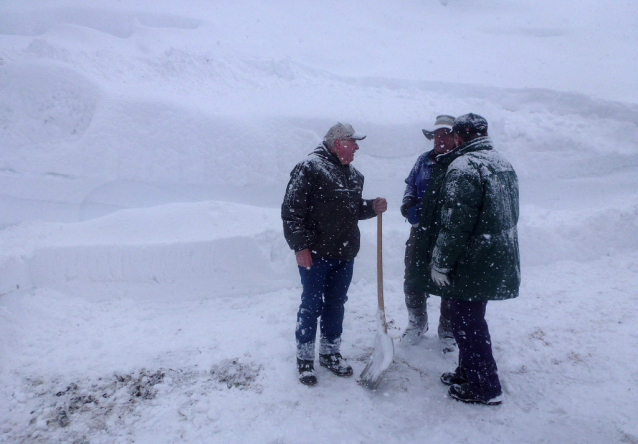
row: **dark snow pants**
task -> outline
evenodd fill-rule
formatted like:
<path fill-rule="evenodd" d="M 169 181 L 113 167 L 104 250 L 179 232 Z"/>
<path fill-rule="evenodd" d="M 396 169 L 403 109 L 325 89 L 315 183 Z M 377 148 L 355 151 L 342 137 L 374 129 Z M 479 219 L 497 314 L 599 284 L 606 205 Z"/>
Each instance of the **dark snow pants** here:
<path fill-rule="evenodd" d="M 485 317 L 487 301 L 466 301 L 450 299 L 450 316 L 453 332 L 459 351 L 459 366 L 463 369 L 470 384 L 475 391 L 489 396 L 496 396 L 501 394 L 501 387 L 497 371 L 497 366 L 492 353 L 491 340 L 487 323 Z"/>
<path fill-rule="evenodd" d="M 405 267 L 404 293 L 406 306 L 409 312 L 411 311 L 418 315 L 427 316 L 427 307 L 426 302 L 429 295 L 423 291 L 419 291 L 415 286 L 409 284 L 407 274 L 412 259 L 415 240 L 415 228 L 413 227 L 410 232 L 410 236 L 406 244 L 405 257 L 404 261 Z M 449 306 L 449 299 L 445 298 L 441 298 L 438 332 L 439 338 L 451 338 L 453 335 L 450 321 Z"/>
<path fill-rule="evenodd" d="M 347 292 L 352 279 L 354 261 L 313 257 L 313 264 L 310 268 L 299 267 L 299 271 L 303 288 L 300 305 L 297 317 L 296 335 L 297 349 L 297 358 L 307 360 L 314 360 L 314 347 L 316 335 L 318 318 L 321 317 L 321 331 L 320 354 L 330 354 L 339 352 L 340 347 L 345 304 L 347 300 Z"/>

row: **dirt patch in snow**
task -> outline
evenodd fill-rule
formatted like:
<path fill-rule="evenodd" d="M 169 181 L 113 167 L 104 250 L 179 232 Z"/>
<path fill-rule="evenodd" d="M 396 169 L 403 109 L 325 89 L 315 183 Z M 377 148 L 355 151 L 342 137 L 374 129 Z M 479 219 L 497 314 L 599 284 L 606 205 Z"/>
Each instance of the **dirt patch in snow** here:
<path fill-rule="evenodd" d="M 214 380 L 226 385 L 228 389 L 235 387 L 243 390 L 252 388 L 261 393 L 261 387 L 254 384 L 261 370 L 261 366 L 257 366 L 253 363 L 243 364 L 237 359 L 229 359 L 221 362 L 213 366 L 210 372 Z"/>
<path fill-rule="evenodd" d="M 194 392 L 207 393 L 212 396 L 219 391 L 238 390 L 261 393 L 262 386 L 257 383 L 262 367 L 254 362 L 243 362 L 239 359 L 229 359 L 218 362 L 208 371 L 195 368 L 179 369 L 142 369 L 129 373 L 119 373 L 95 379 L 88 378 L 71 382 L 63 382 L 59 379 L 25 378 L 21 389 L 13 394 L 9 408 L 25 420 L 20 423 L 3 423 L 0 419 L 0 428 L 3 438 L 13 443 L 39 443 L 62 442 L 76 444 L 83 444 L 107 442 L 127 442 L 135 429 L 135 424 L 142 416 L 146 408 L 162 404 L 162 408 L 174 409 L 176 415 L 183 415 L 178 403 L 166 402 L 165 397 L 178 400 L 182 397 L 190 397 Z M 15 414 L 6 417 L 17 418 Z"/>

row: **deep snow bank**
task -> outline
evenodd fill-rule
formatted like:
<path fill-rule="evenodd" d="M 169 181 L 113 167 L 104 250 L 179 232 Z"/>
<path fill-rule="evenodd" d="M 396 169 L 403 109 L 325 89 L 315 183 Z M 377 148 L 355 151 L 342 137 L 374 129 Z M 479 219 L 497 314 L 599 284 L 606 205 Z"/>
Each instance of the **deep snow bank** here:
<path fill-rule="evenodd" d="M 595 98 L 590 95 L 531 88 L 524 75 L 514 76 L 517 88 L 503 88 L 507 83 L 491 81 L 482 86 L 449 76 L 451 71 L 430 67 L 416 80 L 378 76 L 371 62 L 337 70 L 330 59 L 310 62 L 306 54 L 323 52 L 337 43 L 358 38 L 360 31 L 326 21 L 322 8 L 294 8 L 283 18 L 268 6 L 252 4 L 255 18 L 261 10 L 264 22 L 237 23 L 234 6 L 215 10 L 200 2 L 187 2 L 179 13 L 171 3 L 158 3 L 156 11 L 128 10 L 108 0 L 93 8 L 72 1 L 51 3 L 47 9 L 12 2 L 0 19 L 0 146 L 0 226 L 5 227 L 31 220 L 62 222 L 87 221 L 119 210 L 161 207 L 99 219 L 104 226 L 91 232 L 92 224 L 30 225 L 4 230 L 4 290 L 69 282 L 164 282 L 215 275 L 223 282 L 238 281 L 230 272 L 241 264 L 262 274 L 255 282 L 267 282 L 270 271 L 292 259 L 278 232 L 277 209 L 291 168 L 311 151 L 334 120 L 349 121 L 367 135 L 354 163 L 366 176 L 365 196 L 387 196 L 391 214 L 386 234 L 389 274 L 401 275 L 401 252 L 407 228 L 396 212 L 403 190 L 403 180 L 418 155 L 429 146 L 420 131 L 439 113 L 479 112 L 487 117 L 495 144 L 514 165 L 520 178 L 522 201 L 520 228 L 524 265 L 547 264 L 576 256 L 583 261 L 636 248 L 635 172 L 638 165 L 638 105 Z M 468 26 L 477 47 L 515 35 L 521 46 L 546 56 L 554 52 L 543 39 L 558 38 L 571 45 L 579 42 L 579 36 L 557 28 L 531 28 L 518 22 L 519 7 L 542 18 L 547 5 L 510 7 L 497 11 L 510 19 L 511 29 Z M 405 9 L 380 5 L 363 20 L 388 36 L 405 27 L 406 12 L 443 23 L 451 12 L 463 21 L 491 4 L 434 3 L 420 6 L 404 5 Z M 312 16 L 311 9 L 326 27 L 323 40 L 308 41 L 308 53 L 290 44 L 266 50 L 253 40 L 256 36 L 278 39 L 266 18 L 282 20 L 304 35 L 298 24 Z M 251 205 L 240 218 L 232 214 L 233 203 L 217 209 L 224 222 L 205 227 L 210 221 L 197 202 L 239 202 Z M 184 229 L 198 235 L 196 239 L 173 237 L 178 210 L 160 206 L 181 201 L 195 226 Z M 372 56 L 407 69 L 406 58 L 387 43 L 364 49 Z M 363 224 L 362 270 L 373 269 L 373 224 Z M 256 232 L 229 234 L 225 228 L 260 219 L 266 213 L 269 221 Z M 584 26 L 595 27 L 591 11 L 570 8 L 557 10 L 552 4 L 553 15 L 579 15 Z M 126 240 L 124 219 L 139 228 L 136 241 Z M 563 72 L 580 74 L 578 64 L 560 59 Z M 236 40 L 240 29 L 249 42 Z M 75 232 L 64 238 L 55 230 Z M 616 18 L 617 11 L 599 11 Z M 619 43 L 613 33 L 606 42 Z M 555 73 L 553 66 L 542 73 Z M 340 31 L 338 40 L 330 31 Z"/>
<path fill-rule="evenodd" d="M 224 202 L 203 202 L 162 205 L 144 209 L 123 210 L 89 221 L 74 223 L 52 223 L 30 222 L 0 231 L 0 293 L 29 288 L 138 283 L 209 287 L 208 296 L 262 292 L 298 285 L 293 255 L 282 237 L 279 210 Z M 638 247 L 638 209 L 635 192 L 629 191 L 612 199 L 607 198 L 604 205 L 590 196 L 573 203 L 570 194 L 553 193 L 534 198 L 559 200 L 562 211 L 526 203 L 522 207 L 519 229 L 523 267 L 545 265 L 567 260 L 592 261 L 600 257 L 635 251 Z M 390 213 L 385 218 L 384 243 L 385 271 L 388 276 L 399 277 L 403 272 L 403 248 L 409 227 L 400 215 Z M 360 222 L 362 246 L 357 262 L 356 277 L 374 282 L 376 229 L 374 221 Z"/>
<path fill-rule="evenodd" d="M 91 43 L 99 37 L 119 42 L 134 41 L 147 53 L 163 48 L 158 42 L 169 42 L 177 51 L 186 38 L 190 48 L 212 47 L 219 53 L 278 59 L 288 58 L 307 65 L 354 77 L 366 75 L 472 83 L 510 87 L 542 87 L 565 91 L 577 91 L 614 100 L 637 101 L 633 74 L 636 70 L 635 26 L 631 18 L 638 12 L 634 1 L 618 1 L 611 7 L 596 0 L 565 0 L 559 4 L 551 1 L 518 1 L 462 0 L 415 2 L 405 0 L 363 8 L 359 2 L 350 0 L 328 5 L 305 1 L 262 2 L 253 0 L 223 6 L 204 1 L 190 0 L 176 3 L 162 0 L 153 2 L 152 9 L 142 4 L 127 5 L 115 0 L 105 0 L 89 5 L 80 0 L 59 0 L 46 2 L 10 0 L 3 3 L 3 12 L 0 16 L 0 33 L 9 38 L 41 37 L 55 33 L 86 30 Z M 463 69 L 469 64 L 475 68 L 470 71 Z"/>
<path fill-rule="evenodd" d="M 624 13 L 636 7 L 625 3 L 615 8 L 602 8 L 594 2 L 569 2 L 558 8 L 550 2 L 508 3 L 499 8 L 489 1 L 411 4 L 377 6 L 362 16 L 359 26 L 343 27 L 343 16 L 330 20 L 324 8 L 309 4 L 289 5 L 288 13 L 281 15 L 277 6 L 255 2 L 240 7 L 211 8 L 207 3 L 192 1 L 177 7 L 169 2 L 156 2 L 154 11 L 125 9 L 117 2 L 105 1 L 94 7 L 70 0 L 46 4 L 8 2 L 0 18 L 0 145 L 0 180 L 10 183 L 0 200 L 2 226 L 33 218 L 40 205 L 45 209 L 38 218 L 67 221 L 99 216 L 113 210 L 181 201 L 228 200 L 228 189 L 240 190 L 232 197 L 251 204 L 274 205 L 293 165 L 312 149 L 335 119 L 349 121 L 368 136 L 357 161 L 372 191 L 388 195 L 396 207 L 405 173 L 426 144 L 419 130 L 440 113 L 480 112 L 489 119 L 492 137 L 516 167 L 525 187 L 535 187 L 538 180 L 596 175 L 638 165 L 638 108 L 627 94 L 625 103 L 598 99 L 589 84 L 620 85 L 618 77 L 631 69 L 610 69 L 616 59 L 635 64 L 635 48 L 623 34 L 636 32 Z M 465 39 L 492 50 L 482 59 L 471 62 L 491 64 L 490 69 L 460 70 L 452 52 L 437 45 L 423 45 L 435 35 L 452 47 L 466 49 Z M 617 26 L 605 34 L 605 75 L 580 65 L 593 58 L 579 56 L 585 42 L 607 28 L 596 25 L 606 19 Z M 359 39 L 373 30 L 389 38 L 364 47 Z M 555 86 L 552 79 L 559 81 L 563 91 L 575 89 L 585 94 L 538 89 Z M 139 183 L 136 200 L 120 189 Z M 360 10 L 354 1 L 339 5 L 344 10 Z M 348 59 L 345 55 L 360 51 L 367 57 Z M 256 200 L 250 187 L 265 189 Z M 53 187 L 63 189 L 54 195 L 46 191 Z M 497 68 L 517 70 L 499 75 Z M 459 19 L 463 33 L 452 24 Z M 148 192 L 148 185 L 162 192 Z M 289 40 L 297 32 L 299 42 Z"/>
<path fill-rule="evenodd" d="M 1 259 L 0 272 L 1 294 L 17 289 L 115 283 L 162 284 L 192 286 L 204 280 L 209 296 L 214 296 L 266 291 L 289 284 L 294 265 L 279 230 L 279 213 L 275 210 L 222 202 L 208 202 L 192 204 L 172 204 L 144 210 L 125 210 L 94 220 L 75 224 L 30 223 L 4 230 L 1 234 L 1 249 L 4 253 Z"/>

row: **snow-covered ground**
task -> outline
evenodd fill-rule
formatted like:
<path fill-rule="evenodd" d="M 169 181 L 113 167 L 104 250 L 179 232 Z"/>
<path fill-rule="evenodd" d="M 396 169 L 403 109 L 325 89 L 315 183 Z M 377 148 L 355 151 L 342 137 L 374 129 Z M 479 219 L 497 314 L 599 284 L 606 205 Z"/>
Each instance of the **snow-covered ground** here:
<path fill-rule="evenodd" d="M 632 0 L 616 0 L 613 5 L 595 0 L 445 0 L 378 2 L 246 2 L 166 1 L 141 2 L 58 0 L 8 0 L 0 6 L 0 443 L 328 443 L 638 443 L 638 83 L 638 4 Z M 421 132 L 440 112 L 457 115 L 472 111 L 487 117 L 496 146 L 514 164 L 521 181 L 520 233 L 523 283 L 519 299 L 488 304 L 488 318 L 506 401 L 499 407 L 469 406 L 450 400 L 437 377 L 455 366 L 456 354 L 441 355 L 436 334 L 438 298 L 429 299 L 430 331 L 422 345 L 397 349 L 395 360 L 377 393 L 318 369 L 319 384 L 311 389 L 296 382 L 294 328 L 301 287 L 294 259 L 284 240 L 278 211 L 291 168 L 315 147 L 329 126 L 342 119 L 368 135 L 354 162 L 366 178 L 365 197 L 385 196 L 390 206 L 384 218 L 384 276 L 389 334 L 397 339 L 407 319 L 402 294 L 403 250 L 409 227 L 398 212 L 405 175 L 428 145 Z M 371 354 L 376 330 L 375 221 L 363 221 L 361 247 L 347 304 L 343 350 L 358 374 Z"/>

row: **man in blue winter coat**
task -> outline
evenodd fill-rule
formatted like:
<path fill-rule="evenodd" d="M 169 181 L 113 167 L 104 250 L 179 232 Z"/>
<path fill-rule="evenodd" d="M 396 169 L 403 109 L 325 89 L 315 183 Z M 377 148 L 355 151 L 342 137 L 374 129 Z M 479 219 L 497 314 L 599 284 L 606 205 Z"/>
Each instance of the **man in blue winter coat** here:
<path fill-rule="evenodd" d="M 317 380 L 314 370 L 315 346 L 318 318 L 321 317 L 319 363 L 338 376 L 351 376 L 354 371 L 340 353 L 341 336 L 347 292 L 352 278 L 354 259 L 359 251 L 360 239 L 358 221 L 374 217 L 387 210 L 387 201 L 382 198 L 367 200 L 362 198 L 364 176 L 350 164 L 359 147 L 357 142 L 364 139 L 365 135 L 355 132 L 350 124 L 337 123 L 327 132 L 323 142 L 303 161 L 296 165 L 291 174 L 281 210 L 285 238 L 291 249 L 294 250 L 303 288 L 296 326 L 297 362 L 300 383 L 307 385 L 315 385 Z"/>
<path fill-rule="evenodd" d="M 404 293 L 408 316 L 408 324 L 401 337 L 401 343 L 405 345 L 415 345 L 422 339 L 423 335 L 428 329 L 427 300 L 428 294 L 413 284 L 410 274 L 411 262 L 415 259 L 414 250 L 416 234 L 419 229 L 419 223 L 431 224 L 436 222 L 427 218 L 421 218 L 421 211 L 423 207 L 424 199 L 432 201 L 438 198 L 438 188 L 435 183 L 429 187 L 434 170 L 442 170 L 439 175 L 443 174 L 447 166 L 436 162 L 436 157 L 454 148 L 454 141 L 452 130 L 455 118 L 448 115 L 440 115 L 436 117 L 433 130 L 422 130 L 426 138 L 434 141 L 433 149 L 419 156 L 409 175 L 406 179 L 406 187 L 401 207 L 401 213 L 408 221 L 412 225 L 409 238 L 406 244 Z M 449 318 L 449 299 L 441 298 L 438 334 L 444 353 L 454 350 L 454 341 Z"/>

